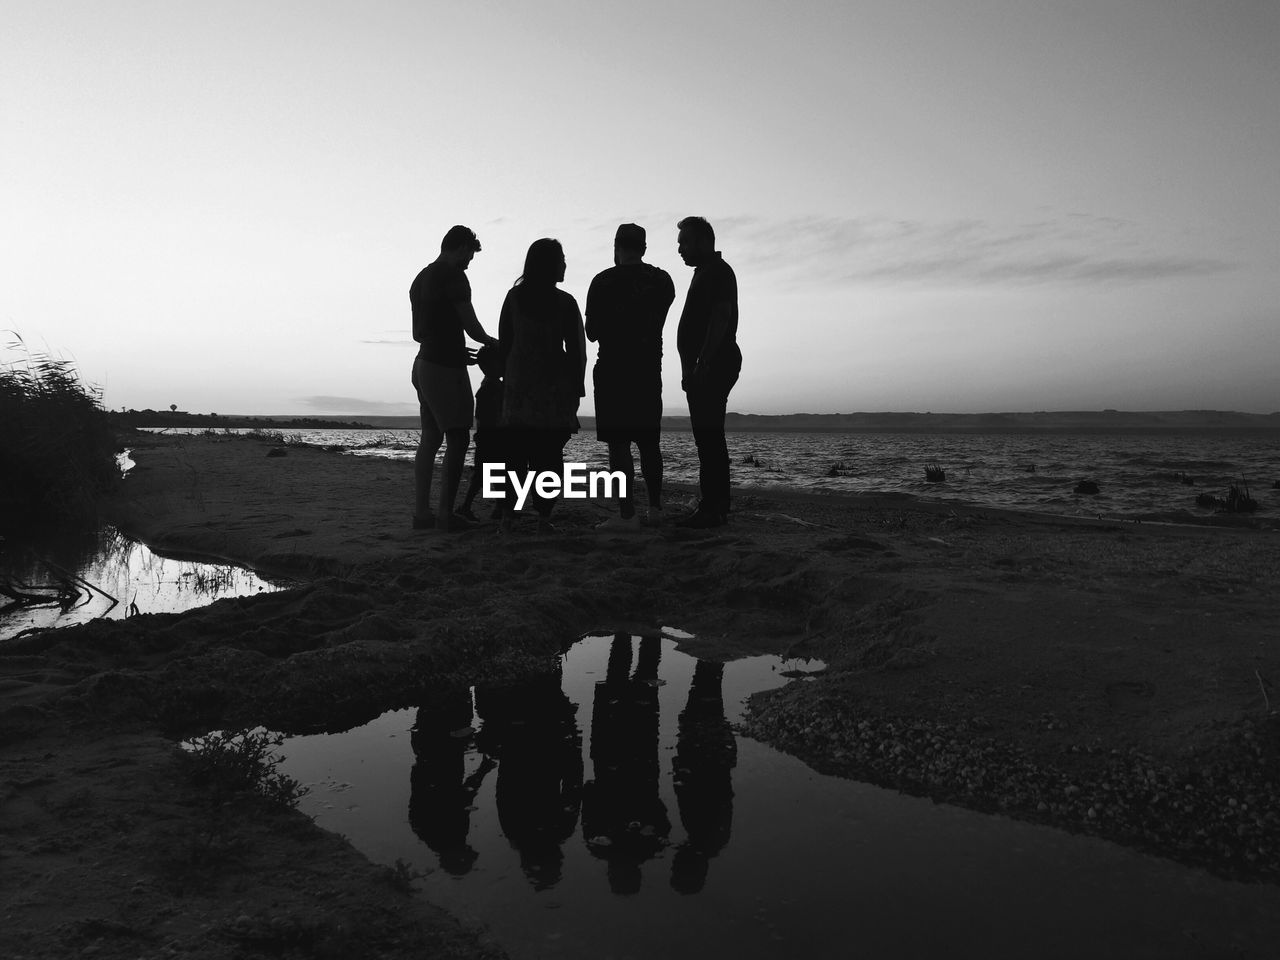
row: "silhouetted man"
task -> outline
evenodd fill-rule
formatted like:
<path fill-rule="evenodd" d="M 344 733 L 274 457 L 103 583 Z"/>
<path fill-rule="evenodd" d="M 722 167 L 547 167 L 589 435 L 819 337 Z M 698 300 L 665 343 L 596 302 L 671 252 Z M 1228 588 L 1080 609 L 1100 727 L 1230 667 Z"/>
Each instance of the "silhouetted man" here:
<path fill-rule="evenodd" d="M 677 848 L 672 859 L 671 885 L 678 893 L 689 894 L 700 892 L 705 884 L 710 862 L 730 841 L 733 813 L 732 771 L 737 759 L 736 740 L 725 713 L 722 689 L 724 664 L 697 660 L 686 706 L 678 718 L 677 744 L 672 764 L 673 780 L 679 815 L 687 837 Z"/>
<path fill-rule="evenodd" d="M 677 341 L 682 373 L 682 387 L 686 393 L 694 439 L 699 458 L 700 503 L 693 514 L 676 522 L 678 526 L 701 528 L 719 527 L 727 522 L 730 509 L 730 462 L 725 435 L 726 400 L 740 373 L 742 358 L 736 339 L 738 320 L 737 276 L 716 250 L 713 227 L 702 217 L 687 217 L 678 223 L 678 252 L 685 263 L 695 269 L 678 326 Z"/>
<path fill-rule="evenodd" d="M 438 526 L 443 530 L 465 529 L 471 525 L 465 519 L 453 516 L 453 505 L 470 439 L 474 402 L 467 366 L 470 360 L 464 334 L 485 345 L 498 343 L 483 329 L 472 306 L 470 285 L 465 272 L 480 244 L 474 232 L 461 225 L 450 228 L 442 240 L 440 256 L 417 275 L 410 288 L 414 340 L 421 345 L 413 366 L 412 382 L 419 397 L 421 426 L 420 441 L 415 458 L 415 493 L 414 530 Z M 438 512 L 433 516 L 429 503 L 435 457 L 443 441 L 446 446 Z"/>
<path fill-rule="evenodd" d="M 647 493 L 649 523 L 660 523 L 663 463 L 659 443 L 662 409 L 662 330 L 675 293 L 671 277 L 660 268 L 643 262 L 647 237 L 642 227 L 629 223 L 618 226 L 614 244 L 614 266 L 598 274 L 591 283 L 586 300 L 585 337 L 600 344 L 593 375 L 598 439 L 608 444 L 610 469 L 625 474 L 626 484 L 620 504 L 620 516 L 603 522 L 598 530 L 636 530 L 640 525 L 632 498 L 635 465 L 630 451 L 633 441 L 638 449 Z"/>
<path fill-rule="evenodd" d="M 632 643 L 630 635 L 617 632 L 611 644 L 605 679 L 595 684 L 590 752 L 594 773 L 593 780 L 583 785 L 582 834 L 592 855 L 607 861 L 607 876 L 612 892 L 621 896 L 637 893 L 641 886 L 641 864 L 660 855 L 672 826 L 659 790 L 660 768 L 658 755 L 660 724 L 658 677 L 661 654 L 661 638 L 654 636 L 641 638 L 635 670 L 632 675 Z"/>

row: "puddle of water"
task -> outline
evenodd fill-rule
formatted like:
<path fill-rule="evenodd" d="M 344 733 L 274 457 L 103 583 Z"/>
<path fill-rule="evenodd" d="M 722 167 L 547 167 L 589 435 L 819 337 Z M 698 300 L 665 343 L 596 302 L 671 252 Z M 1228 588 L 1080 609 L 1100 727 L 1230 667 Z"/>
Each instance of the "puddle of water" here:
<path fill-rule="evenodd" d="M 168 558 L 155 553 L 146 546 L 107 527 L 93 536 L 45 538 L 37 542 L 0 538 L 0 585 L 6 592 L 0 594 L 0 641 L 28 629 L 70 626 L 100 618 L 118 619 L 137 614 L 181 612 L 224 597 L 241 596 L 282 589 L 248 570 L 234 565 Z"/>
<path fill-rule="evenodd" d="M 282 771 L 312 786 L 301 808 L 380 863 L 402 862 L 426 875 L 418 883 L 430 899 L 490 931 L 514 958 L 808 957 L 964 955 L 1062 957 L 1167 957 L 1201 953 L 1268 956 L 1280 931 L 1280 889 L 1233 884 L 1093 839 L 953 808 L 816 773 L 795 759 L 732 733 L 746 696 L 822 665 L 760 656 L 719 665 L 683 654 L 668 630 L 662 638 L 587 637 L 567 650 L 554 673 L 521 688 L 477 688 L 457 699 L 389 713 L 345 734 L 294 737 L 284 742 Z"/>

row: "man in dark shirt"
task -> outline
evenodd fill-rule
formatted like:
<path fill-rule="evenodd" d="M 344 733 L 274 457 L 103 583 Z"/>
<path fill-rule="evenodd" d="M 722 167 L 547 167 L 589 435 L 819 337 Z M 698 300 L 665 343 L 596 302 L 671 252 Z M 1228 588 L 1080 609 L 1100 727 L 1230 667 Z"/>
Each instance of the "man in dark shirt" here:
<path fill-rule="evenodd" d="M 685 263 L 695 269 L 678 326 L 677 341 L 682 373 L 682 385 L 687 397 L 693 434 L 699 457 L 700 504 L 693 514 L 677 522 L 678 526 L 702 528 L 717 527 L 726 523 L 730 509 L 730 463 L 725 436 L 725 422 L 728 395 L 740 375 L 742 356 L 736 340 L 738 321 L 737 275 L 716 250 L 713 227 L 702 217 L 687 217 L 678 223 L 678 252 Z"/>
<path fill-rule="evenodd" d="M 646 485 L 649 523 L 656 526 L 661 520 L 662 460 L 659 441 L 662 401 L 661 363 L 663 326 L 675 292 L 669 273 L 642 261 L 646 248 L 645 229 L 635 224 L 622 224 L 617 230 L 614 247 L 614 266 L 596 275 L 587 294 L 585 329 L 587 338 L 600 344 L 593 375 L 598 439 L 608 444 L 610 469 L 625 474 L 626 486 L 620 504 L 620 517 L 604 521 L 598 530 L 634 530 L 641 525 L 631 496 L 635 469 L 630 447 L 634 441 L 640 453 L 641 469 Z"/>
<path fill-rule="evenodd" d="M 480 244 L 474 232 L 464 226 L 454 226 L 444 236 L 439 257 L 418 274 L 410 288 L 414 340 L 420 344 L 411 378 L 419 398 L 421 426 L 420 441 L 415 458 L 415 492 L 414 529 L 437 527 L 443 530 L 465 529 L 471 525 L 465 519 L 454 516 L 453 505 L 470 440 L 474 401 L 467 369 L 470 360 L 464 334 L 481 343 L 496 345 L 497 341 L 486 333 L 472 307 L 470 285 L 465 272 Z M 429 503 L 435 457 L 443 441 L 446 447 L 438 511 L 433 517 Z"/>

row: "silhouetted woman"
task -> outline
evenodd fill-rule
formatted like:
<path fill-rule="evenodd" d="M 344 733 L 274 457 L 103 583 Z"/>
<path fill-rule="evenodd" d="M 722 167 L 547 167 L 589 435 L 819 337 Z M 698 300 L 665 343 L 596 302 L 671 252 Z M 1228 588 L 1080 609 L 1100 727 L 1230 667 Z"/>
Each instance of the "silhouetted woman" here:
<path fill-rule="evenodd" d="M 579 429 L 577 414 L 580 398 L 584 395 L 585 337 L 581 313 L 574 297 L 555 286 L 565 278 L 565 258 L 559 241 L 545 237 L 534 242 L 528 250 L 522 275 L 505 298 L 499 321 L 499 348 L 504 358 L 505 378 L 502 426 L 508 428 L 512 468 L 561 473 L 563 448 L 570 435 Z M 552 503 L 529 494 L 544 526 L 549 518 Z M 508 497 L 508 507 L 514 506 L 514 495 Z"/>
<path fill-rule="evenodd" d="M 476 741 L 487 757 L 498 757 L 495 803 L 502 833 L 519 856 L 521 867 L 535 890 L 549 889 L 560 882 L 564 860 L 563 845 L 575 832 L 578 822 L 584 771 L 581 734 L 576 723 L 577 708 L 562 691 L 562 667 L 557 668 L 516 685 L 489 684 L 476 686 L 476 709 L 484 724 Z"/>

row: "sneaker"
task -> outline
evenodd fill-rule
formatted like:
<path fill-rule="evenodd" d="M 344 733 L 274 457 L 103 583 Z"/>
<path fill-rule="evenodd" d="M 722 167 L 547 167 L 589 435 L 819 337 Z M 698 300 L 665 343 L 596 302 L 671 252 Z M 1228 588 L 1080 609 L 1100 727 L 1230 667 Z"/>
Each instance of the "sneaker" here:
<path fill-rule="evenodd" d="M 596 525 L 594 529 L 601 532 L 638 532 L 641 527 L 640 518 L 636 515 L 626 518 L 619 516 L 610 518 Z"/>

